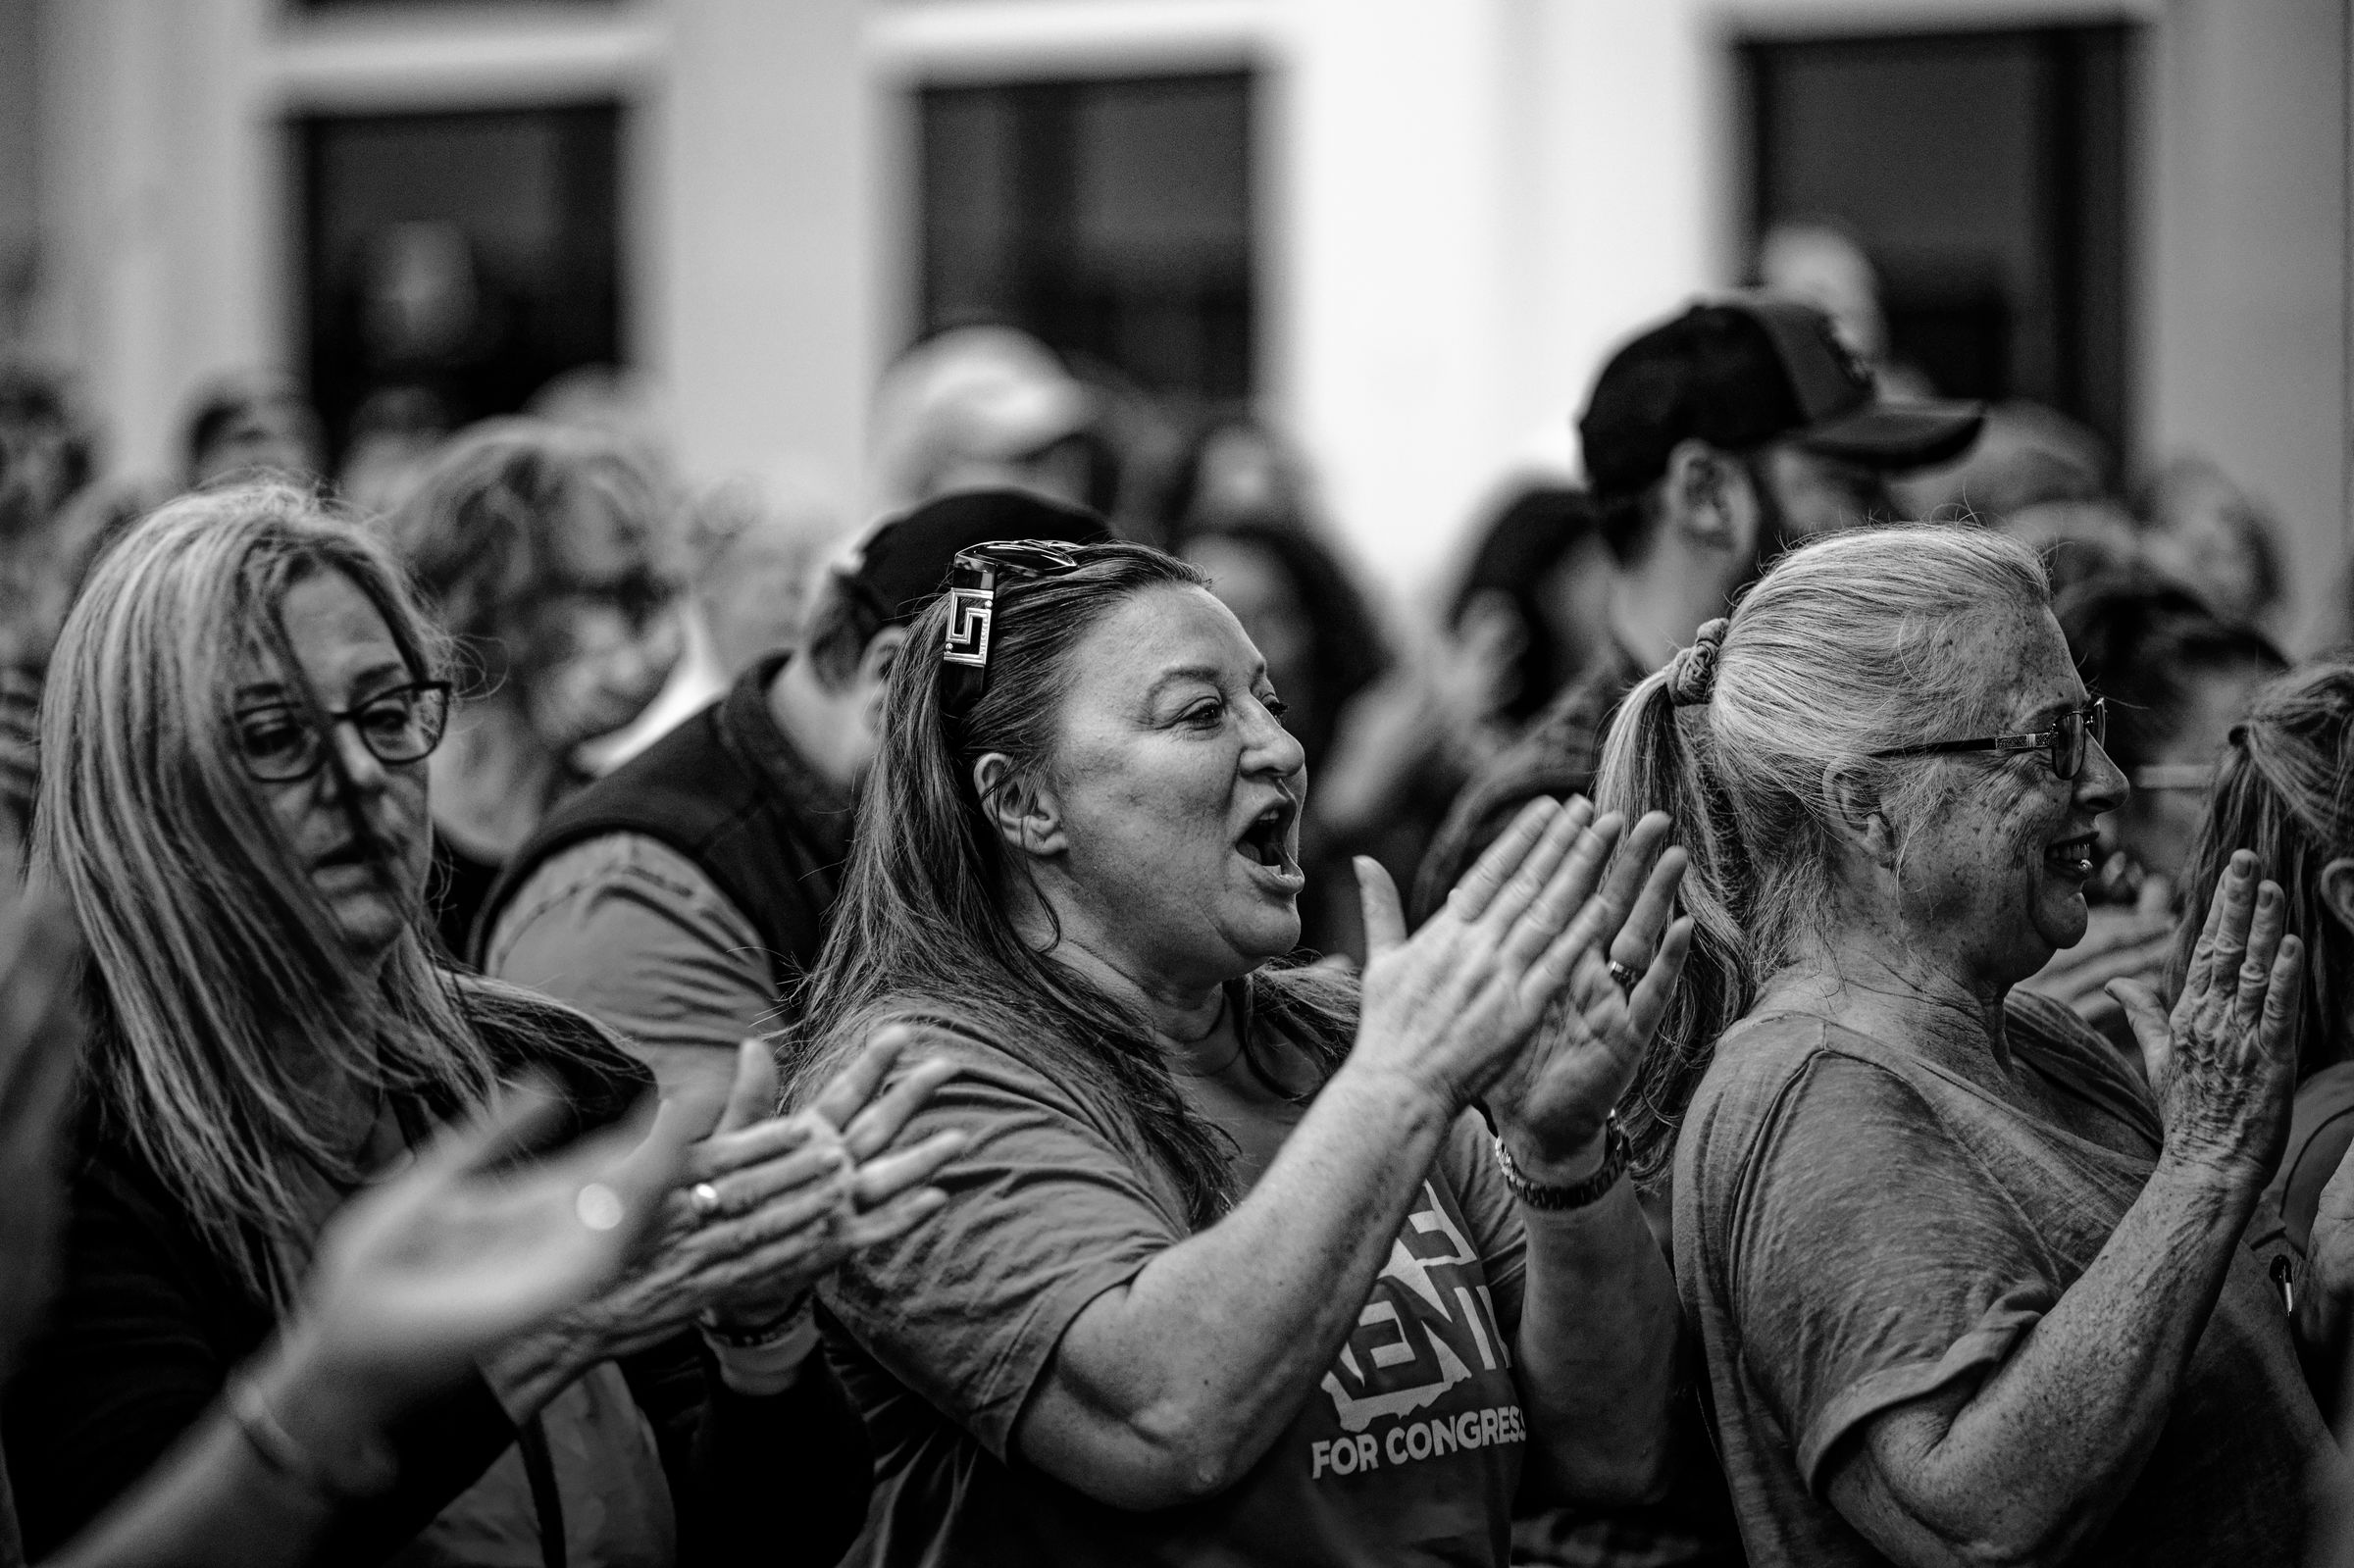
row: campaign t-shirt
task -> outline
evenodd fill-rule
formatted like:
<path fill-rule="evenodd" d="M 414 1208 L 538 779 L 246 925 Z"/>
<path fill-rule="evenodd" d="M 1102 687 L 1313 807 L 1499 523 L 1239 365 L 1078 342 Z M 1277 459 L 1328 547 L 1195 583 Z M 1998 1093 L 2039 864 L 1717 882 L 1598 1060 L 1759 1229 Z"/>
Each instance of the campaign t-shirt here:
<path fill-rule="evenodd" d="M 1505 1564 L 1525 1434 L 1510 1357 L 1523 1282 L 1525 1238 L 1474 1115 L 1458 1119 L 1432 1164 L 1348 1340 L 1275 1445 L 1234 1486 L 1214 1498 L 1144 1514 L 1109 1507 L 1030 1467 L 1011 1451 L 1013 1424 L 1063 1333 L 1082 1309 L 1191 1233 L 1172 1184 L 1125 1158 L 1075 1098 L 1004 1052 L 960 1040 L 961 1074 L 933 1095 L 906 1138 L 960 1127 L 972 1143 L 938 1179 L 950 1199 L 943 1212 L 907 1237 L 845 1263 L 823 1292 L 834 1323 L 829 1346 L 867 1421 L 877 1464 L 867 1531 L 846 1561 L 887 1565 Z"/>
<path fill-rule="evenodd" d="M 1676 1148 L 1674 1233 L 1679 1292 L 1703 1341 L 1720 1449 L 1750 1560 L 1760 1568 L 1874 1565 L 1886 1561 L 1829 1503 L 1826 1487 L 1847 1441 L 1884 1410 L 1978 1379 L 2000 1365 L 2093 1262 L 2146 1184 L 2160 1150 L 2161 1127 L 2143 1083 L 2117 1051 L 2057 1001 L 2014 988 L 2007 1007 L 2012 1055 L 2039 1077 L 2053 1117 L 2027 1114 L 1915 1043 L 1877 1040 L 1802 1012 L 1749 1018 L 1724 1035 L 1688 1112 Z M 2090 1565 L 2295 1565 L 2301 1558 L 2309 1469 L 2332 1445 L 2299 1369 L 2282 1298 L 2253 1248 L 2235 1251 L 2151 1453 L 2105 1527 L 2070 1560 Z"/>

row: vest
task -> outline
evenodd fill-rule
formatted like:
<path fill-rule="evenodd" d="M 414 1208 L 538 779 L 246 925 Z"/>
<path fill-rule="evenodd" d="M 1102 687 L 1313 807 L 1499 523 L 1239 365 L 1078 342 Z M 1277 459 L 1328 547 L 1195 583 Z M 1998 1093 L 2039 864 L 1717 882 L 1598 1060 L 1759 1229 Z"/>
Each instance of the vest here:
<path fill-rule="evenodd" d="M 774 655 L 745 672 L 727 693 L 607 776 L 552 810 L 502 870 L 474 925 L 468 954 L 479 967 L 486 957 L 489 937 L 507 904 L 542 863 L 573 845 L 613 833 L 653 837 L 696 866 L 751 924 L 763 942 L 773 978 L 781 989 L 815 962 L 848 847 L 849 806 L 821 804 L 823 785 L 780 732 L 767 708 L 766 687 L 788 655 Z"/>

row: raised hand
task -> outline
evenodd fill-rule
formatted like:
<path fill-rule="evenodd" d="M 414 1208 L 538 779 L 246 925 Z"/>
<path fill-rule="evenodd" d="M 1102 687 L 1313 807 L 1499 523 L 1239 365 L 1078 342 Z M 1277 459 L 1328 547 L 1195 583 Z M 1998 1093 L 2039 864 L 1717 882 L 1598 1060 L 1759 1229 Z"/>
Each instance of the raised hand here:
<path fill-rule="evenodd" d="M 1624 825 L 1614 813 L 1594 822 L 1590 803 L 1579 797 L 1565 806 L 1549 799 L 1532 802 L 1480 859 L 1438 913 L 1407 940 L 1395 888 L 1376 862 L 1357 860 L 1368 947 L 1358 1037 L 1352 1060 L 1373 1070 L 1398 1073 L 1452 1113 L 1480 1096 L 1499 1079 L 1577 971 L 1581 957 L 1614 935 L 1626 912 L 1580 918 L 1604 874 Z"/>
<path fill-rule="evenodd" d="M 2171 1016 L 2148 985 L 2132 981 L 2113 981 L 2107 989 L 2124 1008 L 2139 1044 L 2169 1151 L 2239 1168 L 2261 1181 L 2270 1178 L 2283 1148 L 2295 1077 L 2295 1032 L 2304 953 L 2298 937 L 2283 934 L 2286 904 L 2277 884 L 2258 880 L 2255 856 L 2237 850 L 2218 885 Z"/>
<path fill-rule="evenodd" d="M 295 1324 L 296 1361 L 316 1375 L 339 1381 L 374 1409 L 385 1410 L 466 1373 L 482 1355 L 595 1294 L 620 1274 L 651 1230 L 685 1161 L 687 1119 L 671 1106 L 580 1140 L 551 1156 L 509 1170 L 500 1165 L 547 1131 L 562 1111 L 549 1086 L 534 1081 L 512 1089 L 473 1124 L 444 1132 L 402 1177 L 348 1203 L 324 1231 Z"/>
<path fill-rule="evenodd" d="M 804 1111 L 772 1116 L 779 1092 L 773 1058 L 763 1041 L 744 1040 L 729 1101 L 712 1133 L 693 1146 L 668 1206 L 662 1241 L 644 1267 L 590 1310 L 590 1323 L 613 1355 L 653 1341 L 706 1312 L 724 1326 L 754 1325 L 780 1315 L 851 1252 L 902 1233 L 939 1208 L 946 1195 L 922 1185 L 964 1145 L 964 1134 L 946 1130 L 904 1150 L 892 1147 L 909 1120 L 956 1066 L 945 1057 L 920 1060 L 893 1079 L 892 1072 L 917 1034 L 903 1025 L 881 1029 Z"/>
<path fill-rule="evenodd" d="M 1525 1168 L 1556 1165 L 1599 1148 L 1595 1141 L 1663 1021 L 1689 948 L 1692 922 L 1675 917 L 1675 894 L 1687 861 L 1682 849 L 1665 847 L 1671 824 L 1663 813 L 1652 813 L 1641 819 L 1620 848 L 1599 892 L 1588 900 L 1572 927 L 1573 966 L 1568 984 L 1529 1041 L 1485 1096 L 1499 1130 Z M 1612 963 L 1641 978 L 1625 986 L 1612 972 Z"/>

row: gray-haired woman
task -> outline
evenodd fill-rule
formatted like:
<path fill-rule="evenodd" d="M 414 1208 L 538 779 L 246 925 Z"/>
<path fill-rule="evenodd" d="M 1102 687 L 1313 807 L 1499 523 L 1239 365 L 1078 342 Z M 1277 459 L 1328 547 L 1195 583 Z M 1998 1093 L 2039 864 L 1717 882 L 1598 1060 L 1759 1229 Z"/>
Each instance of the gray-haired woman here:
<path fill-rule="evenodd" d="M 2083 933 L 2094 821 L 2123 802 L 2126 784 L 2100 745 L 2104 717 L 2071 663 L 2034 555 L 1990 532 L 1910 526 L 1826 538 L 1781 560 L 1732 615 L 1630 694 L 1608 739 L 1601 795 L 1610 809 L 1667 808 L 1694 862 L 1684 886 L 1699 928 L 1693 955 L 1637 1091 L 1654 1152 L 1671 1136 L 1678 1288 L 1706 1353 L 1719 1442 L 1751 1560 L 1762 1565 L 1975 1562 L 2294 1563 L 2300 1547 L 2305 1471 L 2328 1443 L 2269 1262 L 2243 1243 L 2285 1129 L 2302 945 L 2282 931 L 2282 896 L 2243 850 L 2221 879 L 2180 1000 L 2169 1017 L 2148 989 L 2120 983 L 2146 1063 L 2141 1073 L 2062 1007 L 2012 988 Z"/>

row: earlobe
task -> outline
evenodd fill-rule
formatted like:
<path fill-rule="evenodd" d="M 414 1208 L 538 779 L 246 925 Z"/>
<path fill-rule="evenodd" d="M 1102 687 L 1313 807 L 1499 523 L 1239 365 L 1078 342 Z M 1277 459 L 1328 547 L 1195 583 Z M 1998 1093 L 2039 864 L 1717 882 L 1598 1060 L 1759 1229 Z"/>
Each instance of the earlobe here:
<path fill-rule="evenodd" d="M 2322 900 L 2340 928 L 2354 934 L 2354 857 L 2337 857 L 2330 860 L 2323 867 L 2318 883 Z"/>
<path fill-rule="evenodd" d="M 1004 845 L 1037 858 L 1060 854 L 1068 846 L 1051 789 L 1016 776 L 1009 758 L 1001 752 L 985 753 L 973 765 L 973 783 L 976 795 Z"/>

